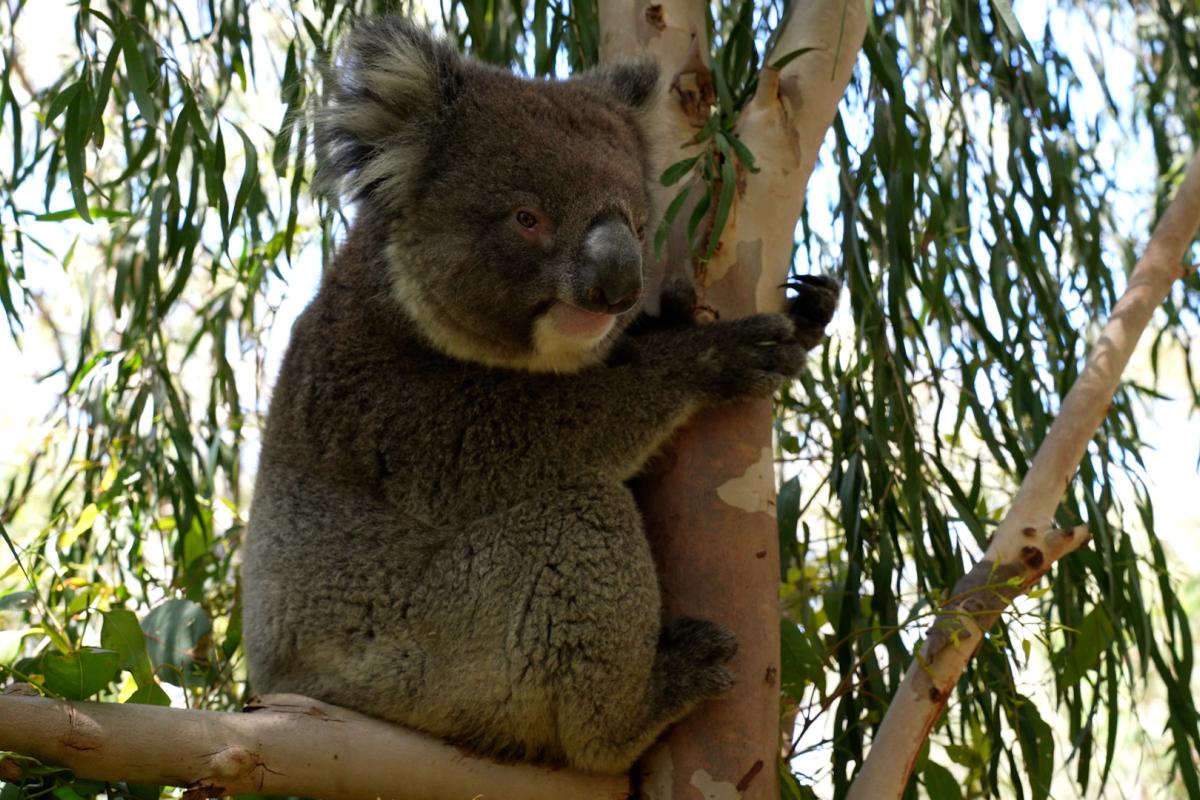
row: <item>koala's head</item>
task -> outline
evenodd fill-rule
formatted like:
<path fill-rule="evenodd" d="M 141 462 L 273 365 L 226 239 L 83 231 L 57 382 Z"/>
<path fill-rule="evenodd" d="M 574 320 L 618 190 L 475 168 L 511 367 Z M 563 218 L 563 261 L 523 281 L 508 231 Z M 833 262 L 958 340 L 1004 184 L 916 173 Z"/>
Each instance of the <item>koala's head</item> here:
<path fill-rule="evenodd" d="M 564 81 L 527 80 L 469 60 L 405 20 L 391 16 L 361 24 L 342 47 L 317 127 L 319 179 L 371 217 L 373 228 L 387 232 L 380 243 L 396 300 L 432 345 L 453 357 L 492 365 L 539 371 L 572 371 L 598 361 L 638 307 L 643 283 L 643 242 L 649 222 L 648 165 L 642 121 L 657 84 L 657 68 L 648 62 L 612 67 Z"/>

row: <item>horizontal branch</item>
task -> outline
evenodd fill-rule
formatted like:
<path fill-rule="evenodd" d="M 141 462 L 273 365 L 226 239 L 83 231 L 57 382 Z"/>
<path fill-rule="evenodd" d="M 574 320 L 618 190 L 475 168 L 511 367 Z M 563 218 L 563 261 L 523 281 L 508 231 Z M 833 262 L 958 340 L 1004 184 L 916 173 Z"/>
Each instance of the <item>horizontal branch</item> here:
<path fill-rule="evenodd" d="M 1086 366 L 1064 399 L 1062 406 L 983 557 L 956 588 L 955 596 L 932 628 L 891 703 L 866 760 L 849 793 L 850 800 L 884 800 L 901 797 L 916 758 L 952 690 L 981 642 L 983 633 L 1015 597 L 1036 582 L 1056 560 L 1083 545 L 1090 538 L 1082 528 L 1045 532 L 1091 440 L 1107 413 L 1124 370 L 1155 309 L 1163 303 L 1175 281 L 1188 274 L 1182 262 L 1200 226 L 1200 153 L 1193 157 L 1183 181 L 1129 279 L 1128 286 L 1090 352 Z"/>
<path fill-rule="evenodd" d="M 324 800 L 468 800 L 480 796 L 492 800 L 625 800 L 631 793 L 626 775 L 604 776 L 518 764 L 504 765 L 469 755 L 462 750 L 404 728 L 300 696 L 276 695 L 265 698 L 270 704 L 243 714 L 142 705 L 55 701 L 44 697 L 0 696 L 0 749 L 31 756 L 45 764 L 68 767 L 80 778 L 188 787 L 190 798 L 250 793 L 320 797 Z"/>

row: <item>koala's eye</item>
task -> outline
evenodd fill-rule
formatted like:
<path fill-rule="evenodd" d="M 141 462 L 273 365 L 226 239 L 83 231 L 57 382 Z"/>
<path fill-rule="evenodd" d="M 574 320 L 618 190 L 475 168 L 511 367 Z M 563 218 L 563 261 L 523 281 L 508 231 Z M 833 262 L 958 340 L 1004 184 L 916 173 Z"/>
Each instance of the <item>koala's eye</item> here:
<path fill-rule="evenodd" d="M 639 241 L 644 240 L 645 236 L 645 225 L 639 225 L 636 229 L 636 235 Z"/>
<path fill-rule="evenodd" d="M 547 218 L 540 210 L 526 206 L 517 208 L 511 212 L 509 218 L 512 229 L 521 237 L 527 241 L 544 247 L 551 245 L 554 239 L 555 227 L 553 221 Z"/>

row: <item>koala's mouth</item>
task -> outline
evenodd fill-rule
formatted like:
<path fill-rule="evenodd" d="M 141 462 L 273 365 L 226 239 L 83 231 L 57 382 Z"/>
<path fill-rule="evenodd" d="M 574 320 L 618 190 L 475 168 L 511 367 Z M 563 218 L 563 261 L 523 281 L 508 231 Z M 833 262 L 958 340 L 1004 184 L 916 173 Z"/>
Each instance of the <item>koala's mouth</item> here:
<path fill-rule="evenodd" d="M 549 323 L 555 333 L 565 338 L 587 341 L 601 339 L 611 331 L 616 321 L 616 315 L 606 313 L 589 311 L 560 300 L 554 302 L 545 313 L 543 318 Z"/>

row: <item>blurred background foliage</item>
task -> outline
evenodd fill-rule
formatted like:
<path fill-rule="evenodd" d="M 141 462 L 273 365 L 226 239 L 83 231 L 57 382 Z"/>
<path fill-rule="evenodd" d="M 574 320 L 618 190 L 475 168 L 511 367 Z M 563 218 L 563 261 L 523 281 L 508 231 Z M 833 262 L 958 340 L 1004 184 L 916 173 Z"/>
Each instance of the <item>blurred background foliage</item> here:
<path fill-rule="evenodd" d="M 311 293 L 346 219 L 310 193 L 309 113 L 334 41 L 355 15 L 412 8 L 387 0 L 0 0 L 0 302 L 6 327 L 0 360 L 0 680 L 30 682 L 50 696 L 235 709 L 247 698 L 238 613 L 238 557 L 267 393 L 292 319 Z M 826 142 L 797 235 L 796 268 L 838 274 L 849 296 L 829 345 L 778 406 L 785 797 L 842 796 L 936 603 L 982 550 L 1167 199 L 1200 130 L 1200 0 L 877 1 L 857 74 Z M 1096 536 L 1093 549 L 1070 557 L 998 627 L 972 664 L 915 775 L 909 794 L 933 797 L 1200 796 L 1200 720 L 1193 697 L 1193 593 L 1155 518 L 1187 519 L 1151 499 L 1166 486 L 1194 508 L 1200 408 L 1200 282 L 1194 275 L 1178 284 L 1058 512 L 1057 524 L 1086 523 Z M 598 60 L 598 0 L 446 0 L 421 10 L 468 52 L 530 74 L 567 74 Z M 710 189 L 731 151 L 748 168 L 735 125 L 788 3 L 718 0 L 712 4 L 715 154 L 670 179 Z M 30 766 L 26 783 L 5 785 L 0 797 L 158 796 L 159 788 L 88 783 Z M 1182 474 L 1156 474 L 1146 466 L 1148 423 L 1184 457 Z M 713 196 L 709 223 L 729 201 Z"/>

